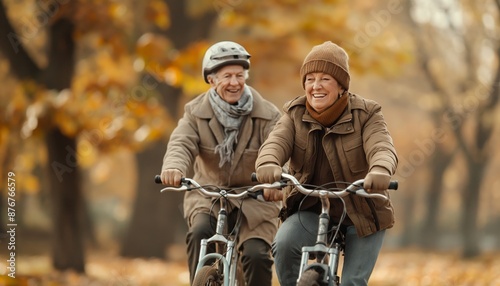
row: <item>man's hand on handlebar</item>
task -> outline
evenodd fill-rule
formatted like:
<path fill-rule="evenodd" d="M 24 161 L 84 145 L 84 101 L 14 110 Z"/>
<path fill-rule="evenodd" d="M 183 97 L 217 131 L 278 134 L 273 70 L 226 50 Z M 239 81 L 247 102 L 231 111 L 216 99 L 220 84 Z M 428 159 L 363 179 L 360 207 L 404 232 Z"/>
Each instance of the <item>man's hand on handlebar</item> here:
<path fill-rule="evenodd" d="M 161 174 L 161 178 L 162 184 L 172 186 L 180 186 L 181 182 L 181 178 L 185 177 L 184 176 L 182 172 L 180 170 L 176 169 L 165 169 L 167 170 L 162 170 Z"/>

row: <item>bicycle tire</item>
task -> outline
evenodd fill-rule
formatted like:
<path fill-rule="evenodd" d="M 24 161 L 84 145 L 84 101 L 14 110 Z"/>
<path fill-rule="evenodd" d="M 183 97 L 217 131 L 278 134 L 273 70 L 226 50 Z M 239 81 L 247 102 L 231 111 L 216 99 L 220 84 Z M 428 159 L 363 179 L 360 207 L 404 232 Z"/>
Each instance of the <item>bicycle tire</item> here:
<path fill-rule="evenodd" d="M 192 286 L 222 286 L 223 284 L 223 280 L 218 270 L 218 269 L 215 268 L 209 265 L 205 265 L 197 272 L 194 278 Z"/>
<path fill-rule="evenodd" d="M 320 280 L 320 273 L 319 273 L 314 269 L 309 269 L 302 273 L 302 274 L 298 282 L 297 281 L 297 286 L 326 286 L 318 280 Z"/>

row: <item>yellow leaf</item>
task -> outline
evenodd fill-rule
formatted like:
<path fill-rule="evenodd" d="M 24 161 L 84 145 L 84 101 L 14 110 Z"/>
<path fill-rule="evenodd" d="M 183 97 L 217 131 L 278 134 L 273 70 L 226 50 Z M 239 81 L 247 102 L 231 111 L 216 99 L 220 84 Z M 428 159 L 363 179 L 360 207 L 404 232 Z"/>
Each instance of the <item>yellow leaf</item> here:
<path fill-rule="evenodd" d="M 167 16 L 171 14 L 170 13 L 168 7 L 165 2 L 166 1 L 156 0 L 150 0 L 152 1 L 148 1 L 148 4 L 146 12 L 146 18 L 152 20 L 155 25 L 159 27 L 159 28 L 166 29 L 170 26 L 170 18 Z"/>

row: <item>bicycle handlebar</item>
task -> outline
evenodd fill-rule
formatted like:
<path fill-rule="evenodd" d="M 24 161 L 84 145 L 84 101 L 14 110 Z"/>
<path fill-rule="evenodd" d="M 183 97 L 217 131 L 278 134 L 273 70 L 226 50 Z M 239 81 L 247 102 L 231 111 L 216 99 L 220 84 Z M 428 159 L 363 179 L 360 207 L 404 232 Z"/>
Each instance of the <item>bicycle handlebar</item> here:
<path fill-rule="evenodd" d="M 238 194 L 228 193 L 226 189 L 220 189 L 217 191 L 211 191 L 207 190 L 193 179 L 189 178 L 181 178 L 181 186 L 179 187 L 168 186 L 160 190 L 160 192 L 171 191 L 190 191 L 196 189 L 204 195 L 210 197 L 218 197 L 223 196 L 227 198 L 231 198 L 236 199 L 244 198 L 248 196 L 255 198 L 259 200 L 264 201 L 262 189 L 279 189 L 287 185 L 282 182 L 276 182 L 271 184 L 265 183 L 255 185 L 250 187 L 246 187 L 246 190 Z M 155 183 L 160 184 L 162 183 L 160 175 L 156 175 L 154 179 Z"/>
<path fill-rule="evenodd" d="M 283 173 L 282 176 L 282 180 L 287 180 L 292 182 L 300 192 L 306 195 L 318 197 L 323 193 L 326 193 L 327 197 L 331 198 L 335 198 L 344 197 L 352 193 L 358 195 L 369 198 L 378 198 L 388 200 L 389 198 L 383 194 L 375 193 L 368 193 L 363 187 L 364 179 L 358 180 L 352 183 L 346 188 L 342 190 L 338 191 L 334 191 L 326 189 L 309 189 L 303 186 L 294 176 L 289 174 Z M 398 181 L 391 181 L 389 184 L 388 189 L 397 190 L 398 188 Z M 252 173 L 252 180 L 257 181 L 255 173 Z"/>

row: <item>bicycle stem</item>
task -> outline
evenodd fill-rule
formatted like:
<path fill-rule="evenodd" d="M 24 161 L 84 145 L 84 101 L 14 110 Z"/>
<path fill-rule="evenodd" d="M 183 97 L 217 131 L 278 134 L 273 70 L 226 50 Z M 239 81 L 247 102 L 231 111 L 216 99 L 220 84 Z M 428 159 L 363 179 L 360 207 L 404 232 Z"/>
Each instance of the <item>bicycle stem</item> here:
<path fill-rule="evenodd" d="M 329 224 L 329 214 L 330 202 L 327 195 L 327 191 L 319 191 L 319 197 L 321 202 L 322 208 L 322 213 L 320 214 L 319 221 L 317 239 L 317 243 L 321 243 L 322 244 L 327 245 L 328 228 Z"/>
<path fill-rule="evenodd" d="M 220 205 L 220 209 L 218 215 L 218 222 L 216 229 L 216 234 L 224 235 L 225 230 L 227 215 L 226 209 L 227 205 L 226 196 L 225 198 L 226 193 L 223 189 L 220 193 L 221 194 Z"/>

